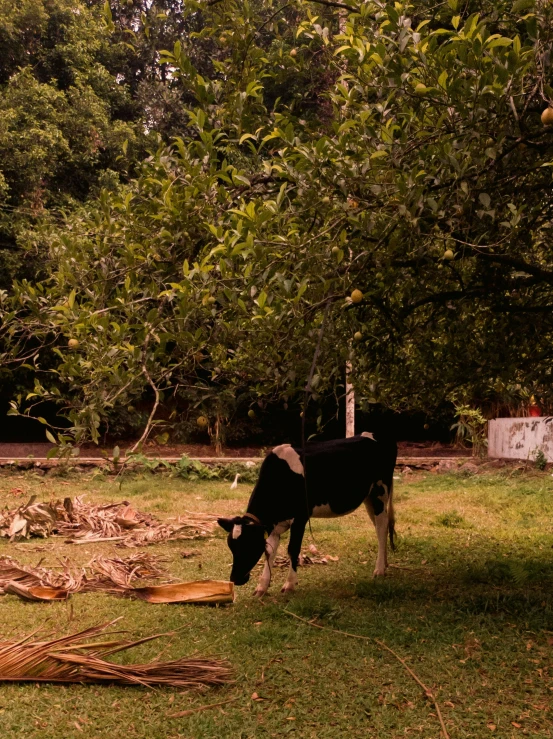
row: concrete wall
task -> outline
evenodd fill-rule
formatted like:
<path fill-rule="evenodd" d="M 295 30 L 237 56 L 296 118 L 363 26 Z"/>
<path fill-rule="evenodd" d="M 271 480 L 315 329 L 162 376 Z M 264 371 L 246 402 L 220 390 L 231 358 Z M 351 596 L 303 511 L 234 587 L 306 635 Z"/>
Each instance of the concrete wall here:
<path fill-rule="evenodd" d="M 489 421 L 488 428 L 488 456 L 495 458 L 505 458 L 529 460 L 533 460 L 537 450 L 542 450 L 547 460 L 553 463 L 553 417 L 541 417 L 537 418 L 530 417 L 526 418 L 500 418 Z"/>

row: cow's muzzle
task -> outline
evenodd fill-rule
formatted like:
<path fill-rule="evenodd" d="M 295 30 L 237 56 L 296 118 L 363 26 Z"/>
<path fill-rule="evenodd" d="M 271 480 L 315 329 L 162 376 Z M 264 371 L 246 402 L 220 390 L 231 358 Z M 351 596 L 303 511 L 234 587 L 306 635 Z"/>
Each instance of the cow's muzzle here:
<path fill-rule="evenodd" d="M 233 572 L 232 572 L 230 577 L 231 583 L 232 581 L 235 585 L 240 586 L 244 585 L 250 580 L 250 576 L 249 574 L 243 575 L 238 575 Z"/>

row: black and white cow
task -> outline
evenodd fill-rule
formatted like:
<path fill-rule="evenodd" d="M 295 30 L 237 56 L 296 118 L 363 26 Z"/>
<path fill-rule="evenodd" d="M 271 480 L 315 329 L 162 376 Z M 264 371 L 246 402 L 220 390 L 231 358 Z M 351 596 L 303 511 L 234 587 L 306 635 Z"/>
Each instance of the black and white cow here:
<path fill-rule="evenodd" d="M 306 525 L 310 518 L 328 518 L 342 516 L 356 510 L 363 502 L 375 526 L 378 540 L 378 553 L 374 576 L 384 575 L 387 567 L 387 534 L 393 549 L 394 521 L 392 501 L 393 475 L 397 454 L 397 444 L 383 436 L 365 432 L 360 435 L 345 439 L 307 444 L 305 450 L 306 476 L 302 462 L 302 449 L 285 444 L 276 447 L 267 455 L 262 464 L 258 480 L 252 493 L 245 514 L 231 518 L 219 518 L 218 524 L 228 532 L 228 544 L 233 555 L 233 563 L 230 580 L 239 586 L 249 581 L 251 571 L 265 552 L 267 561 L 254 595 L 263 596 L 270 585 L 272 566 L 282 534 L 290 528 L 290 539 L 288 549 L 291 564 L 283 592 L 294 590 L 297 584 L 297 567 Z"/>

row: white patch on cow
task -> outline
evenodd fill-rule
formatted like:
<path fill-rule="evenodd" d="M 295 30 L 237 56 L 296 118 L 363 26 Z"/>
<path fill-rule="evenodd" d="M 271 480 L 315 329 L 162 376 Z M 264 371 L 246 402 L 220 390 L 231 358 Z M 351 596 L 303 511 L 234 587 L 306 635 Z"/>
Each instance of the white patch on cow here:
<path fill-rule="evenodd" d="M 275 455 L 286 462 L 294 473 L 304 475 L 304 469 L 300 457 L 296 451 L 292 448 L 290 444 L 283 444 L 276 447 L 272 450 Z"/>
<path fill-rule="evenodd" d="M 239 538 L 242 532 L 242 525 L 240 524 L 236 524 L 233 526 L 232 533 L 232 538 L 235 539 Z"/>
<path fill-rule="evenodd" d="M 280 536 L 288 530 L 293 522 L 293 519 L 291 519 L 277 524 L 267 539 L 266 544 L 266 551 L 267 555 L 263 571 L 254 594 L 255 596 L 262 597 L 267 591 L 271 581 L 272 567 L 278 548 L 280 541 Z"/>
<path fill-rule="evenodd" d="M 333 512 L 329 504 L 321 504 L 313 507 L 312 517 L 317 518 L 331 518 L 338 517 L 340 514 Z"/>
<path fill-rule="evenodd" d="M 376 484 L 384 489 L 384 494 L 378 497 L 383 501 L 384 509 L 380 514 L 376 515 L 370 497 L 370 493 L 374 487 L 374 483 L 370 486 L 369 494 L 364 502 L 368 513 L 375 527 L 378 541 L 378 550 L 376 566 L 373 573 L 375 577 L 385 575 L 388 564 L 387 559 L 387 541 L 389 521 L 388 511 L 389 493 L 388 486 L 384 484 L 380 479 Z"/>
<path fill-rule="evenodd" d="M 388 514 L 386 509 L 380 514 L 375 516 L 375 524 L 378 542 L 378 550 L 376 566 L 374 572 L 374 576 L 383 576 L 386 574 L 387 562 L 387 545 L 388 523 Z"/>
<path fill-rule="evenodd" d="M 355 510 L 355 508 L 349 510 L 342 513 L 337 513 L 332 510 L 329 504 L 323 504 L 313 507 L 312 518 L 332 518 L 341 517 L 347 515 Z"/>
<path fill-rule="evenodd" d="M 388 485 L 384 484 L 382 480 L 377 481 L 377 485 L 385 489 L 383 490 L 385 491 L 383 496 L 377 496 L 379 497 L 387 502 L 389 496 L 389 492 Z"/>
<path fill-rule="evenodd" d="M 368 438 L 374 441 L 376 441 L 372 432 L 366 432 L 366 431 L 361 433 L 361 436 Z"/>

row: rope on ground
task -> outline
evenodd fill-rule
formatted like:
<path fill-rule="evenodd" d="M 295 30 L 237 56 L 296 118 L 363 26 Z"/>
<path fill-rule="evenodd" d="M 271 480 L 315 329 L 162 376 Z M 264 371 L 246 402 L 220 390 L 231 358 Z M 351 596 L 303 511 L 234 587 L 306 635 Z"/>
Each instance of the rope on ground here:
<path fill-rule="evenodd" d="M 283 609 L 285 613 L 301 621 L 306 624 L 319 629 L 333 632 L 353 638 L 374 642 L 381 648 L 386 650 L 392 654 L 403 666 L 409 674 L 424 691 L 426 696 L 434 705 L 444 739 L 450 739 L 448 732 L 446 728 L 440 708 L 433 693 L 420 679 L 406 663 L 406 662 L 381 640 L 375 638 L 352 633 L 317 624 L 302 617 L 286 609 Z"/>

